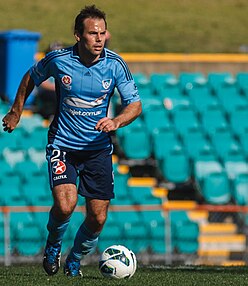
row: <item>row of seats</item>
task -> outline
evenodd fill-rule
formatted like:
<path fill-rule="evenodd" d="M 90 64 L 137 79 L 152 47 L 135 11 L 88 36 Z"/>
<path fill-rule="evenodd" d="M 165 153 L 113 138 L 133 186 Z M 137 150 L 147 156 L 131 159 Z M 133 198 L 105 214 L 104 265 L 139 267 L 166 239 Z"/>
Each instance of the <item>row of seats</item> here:
<path fill-rule="evenodd" d="M 125 245 L 137 253 L 140 252 L 151 251 L 154 253 L 165 253 L 168 246 L 167 243 L 170 238 L 173 251 L 178 251 L 182 253 L 195 253 L 198 248 L 198 244 L 199 228 L 198 224 L 190 220 L 185 211 L 174 211 L 170 212 L 170 225 L 166 226 L 167 219 L 161 211 L 127 211 L 109 212 L 108 219 L 100 238 L 98 247 L 99 251 L 103 251 L 108 246 L 112 244 L 116 244 L 116 241 Z M 13 255 L 15 253 L 28 256 L 40 254 L 44 247 L 47 235 L 46 225 L 48 218 L 48 212 L 40 213 L 10 213 L 10 242 L 11 240 L 10 250 Z M 63 242 L 62 254 L 66 254 L 72 245 L 75 233 L 85 217 L 82 213 L 76 212 L 72 216 L 69 228 L 66 232 Z M 4 255 L 4 238 L 3 217 L 1 214 L 0 227 L 0 255 Z M 165 237 L 169 235 L 168 226 L 170 229 L 170 237 Z"/>
<path fill-rule="evenodd" d="M 239 72 L 234 75 L 228 72 L 211 72 L 206 75 L 200 72 L 181 72 L 177 75 L 170 73 L 152 73 L 148 76 L 143 73 L 137 73 L 133 74 L 134 79 L 138 87 L 141 88 L 150 87 L 155 94 L 159 94 L 160 90 L 165 87 L 172 86 L 179 86 L 182 91 L 186 92 L 194 87 L 199 87 L 208 86 L 214 94 L 220 87 L 225 86 L 236 86 L 242 92 L 247 93 L 248 72 Z"/>

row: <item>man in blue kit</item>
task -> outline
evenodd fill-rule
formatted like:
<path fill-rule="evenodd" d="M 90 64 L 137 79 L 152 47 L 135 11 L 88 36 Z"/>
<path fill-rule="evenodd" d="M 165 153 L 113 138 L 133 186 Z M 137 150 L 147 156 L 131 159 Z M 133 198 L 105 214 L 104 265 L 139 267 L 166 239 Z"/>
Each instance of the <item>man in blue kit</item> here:
<path fill-rule="evenodd" d="M 84 255 L 91 253 L 95 250 L 99 236 L 106 220 L 110 200 L 114 198 L 113 187 L 112 162 L 112 146 L 109 132 L 129 124 L 140 115 L 142 108 L 138 92 L 134 81 L 128 67 L 121 57 L 104 47 L 107 27 L 105 13 L 92 5 L 85 8 L 76 16 L 74 34 L 77 43 L 72 47 L 50 52 L 24 75 L 17 92 L 15 100 L 11 109 L 3 119 L 3 126 L 5 131 L 12 132 L 19 122 L 25 101 L 33 89 L 51 76 L 55 78 L 56 92 L 58 99 L 57 110 L 48 132 L 48 144 L 46 150 L 50 180 L 54 203 L 50 211 L 47 227 L 48 231 L 48 236 L 44 254 L 43 266 L 48 275 L 54 275 L 59 271 L 62 239 L 69 223 L 70 218 L 77 203 L 78 193 L 86 198 L 86 217 L 75 236 L 74 244 L 65 262 L 64 273 L 69 276 L 82 276 L 80 269 L 80 261 Z M 108 107 L 115 87 L 119 90 L 123 107 L 122 111 L 114 118 L 107 117 Z M 77 190 L 76 181 L 79 175 L 79 185 Z"/>

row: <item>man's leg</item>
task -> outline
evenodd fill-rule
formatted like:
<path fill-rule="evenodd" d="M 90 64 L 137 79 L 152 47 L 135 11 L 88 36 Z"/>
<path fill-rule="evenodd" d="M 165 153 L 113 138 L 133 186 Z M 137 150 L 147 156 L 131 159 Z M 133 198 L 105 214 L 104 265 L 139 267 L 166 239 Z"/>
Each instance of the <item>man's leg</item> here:
<path fill-rule="evenodd" d="M 57 273 L 60 267 L 61 245 L 63 236 L 68 226 L 71 215 L 76 205 L 77 201 L 77 192 L 75 184 L 64 184 L 53 187 L 53 192 L 54 204 L 50 211 L 48 225 L 47 223 L 47 228 L 49 232 L 46 245 L 43 262 L 43 266 L 48 275 L 53 275 Z"/>
<path fill-rule="evenodd" d="M 80 260 L 86 255 L 95 251 L 97 244 L 99 235 L 102 230 L 107 217 L 107 213 L 109 204 L 109 200 L 103 200 L 86 198 L 86 216 L 85 220 L 80 227 L 76 235 L 73 246 L 67 258 L 64 270 L 65 274 L 72 276 L 76 276 L 81 275 L 80 266 Z"/>

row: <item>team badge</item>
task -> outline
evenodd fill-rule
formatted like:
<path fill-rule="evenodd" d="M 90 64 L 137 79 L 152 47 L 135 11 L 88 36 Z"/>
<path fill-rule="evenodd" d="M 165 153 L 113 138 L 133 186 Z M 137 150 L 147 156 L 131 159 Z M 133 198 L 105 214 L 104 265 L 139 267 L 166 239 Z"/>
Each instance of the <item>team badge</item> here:
<path fill-rule="evenodd" d="M 65 166 L 64 162 L 60 161 L 56 161 L 52 166 L 53 173 L 57 175 L 63 174 L 66 170 L 66 164 Z"/>
<path fill-rule="evenodd" d="M 61 80 L 63 85 L 68 88 L 70 88 L 70 86 L 72 82 L 72 78 L 70 76 L 66 75 L 64 75 Z"/>
<path fill-rule="evenodd" d="M 110 86 L 112 82 L 112 79 L 106 79 L 108 80 L 103 80 L 102 83 L 102 85 L 104 89 L 108 89 Z"/>

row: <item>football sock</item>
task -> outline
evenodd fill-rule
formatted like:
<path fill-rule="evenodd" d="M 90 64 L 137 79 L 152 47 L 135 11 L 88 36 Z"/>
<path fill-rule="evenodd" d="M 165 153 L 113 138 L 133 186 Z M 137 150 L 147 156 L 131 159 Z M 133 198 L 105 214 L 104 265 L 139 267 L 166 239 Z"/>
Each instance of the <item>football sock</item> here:
<path fill-rule="evenodd" d="M 70 218 L 64 221 L 57 221 L 53 216 L 51 212 L 49 214 L 49 218 L 47 226 L 48 232 L 49 230 L 48 238 L 47 240 L 52 244 L 54 244 L 62 241 L 63 236 L 69 224 Z"/>
<path fill-rule="evenodd" d="M 81 260 L 84 256 L 95 251 L 98 241 L 98 237 L 100 233 L 93 233 L 86 227 L 84 223 L 83 223 L 78 230 L 74 242 L 74 244 L 68 256 L 68 259 L 76 260 L 77 261 Z"/>

